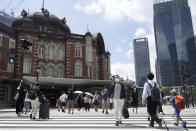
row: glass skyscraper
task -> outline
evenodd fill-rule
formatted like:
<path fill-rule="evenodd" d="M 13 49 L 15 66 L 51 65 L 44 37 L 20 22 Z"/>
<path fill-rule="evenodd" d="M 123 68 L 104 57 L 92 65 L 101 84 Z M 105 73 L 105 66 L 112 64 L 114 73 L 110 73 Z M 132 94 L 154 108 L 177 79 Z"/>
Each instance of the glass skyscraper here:
<path fill-rule="evenodd" d="M 149 51 L 148 42 L 147 38 L 140 38 L 138 39 L 134 39 L 133 44 L 134 55 L 135 67 L 135 71 L 136 85 L 140 87 L 143 87 L 145 82 L 147 81 L 147 74 L 151 72 L 150 67 Z"/>
<path fill-rule="evenodd" d="M 157 67 L 159 82 L 161 86 L 178 86 L 182 84 L 186 81 L 186 75 L 192 75 L 191 80 L 192 83 L 196 83 L 196 51 L 194 35 L 191 15 L 190 8 L 188 4 L 188 0 L 154 0 L 154 25 L 155 37 L 157 53 L 157 64 L 156 62 Z"/>

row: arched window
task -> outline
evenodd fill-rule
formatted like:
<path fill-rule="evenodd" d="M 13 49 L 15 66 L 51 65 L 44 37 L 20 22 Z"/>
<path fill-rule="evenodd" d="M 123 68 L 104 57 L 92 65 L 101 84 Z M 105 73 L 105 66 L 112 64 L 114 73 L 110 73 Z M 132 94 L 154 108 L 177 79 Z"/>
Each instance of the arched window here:
<path fill-rule="evenodd" d="M 82 77 L 82 62 L 80 61 L 75 61 L 75 77 Z"/>
<path fill-rule="evenodd" d="M 25 55 L 24 57 L 23 68 L 23 73 L 31 73 L 31 72 L 32 58 L 29 56 Z"/>

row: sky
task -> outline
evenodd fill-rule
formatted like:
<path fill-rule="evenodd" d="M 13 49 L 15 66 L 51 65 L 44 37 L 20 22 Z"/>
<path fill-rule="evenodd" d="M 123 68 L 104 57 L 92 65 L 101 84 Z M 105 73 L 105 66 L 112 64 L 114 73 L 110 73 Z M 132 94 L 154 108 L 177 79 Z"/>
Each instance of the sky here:
<path fill-rule="evenodd" d="M 153 22 L 153 0 L 45 0 L 44 6 L 50 13 L 55 15 L 60 18 L 66 17 L 67 24 L 70 28 L 72 33 L 81 34 L 85 34 L 87 31 L 87 25 L 90 33 L 95 33 L 100 32 L 104 39 L 105 45 L 105 49 L 110 51 L 111 55 L 111 69 L 112 75 L 118 74 L 125 79 L 135 80 L 134 58 L 133 51 L 133 40 L 136 38 L 146 37 L 148 38 L 150 54 L 151 71 L 155 74 L 155 65 L 156 53 L 154 33 Z M 12 8 L 14 11 L 14 15 L 15 17 L 20 15 L 22 10 L 24 9 L 30 13 L 37 11 L 41 12 L 42 0 L 1 0 L 0 9 L 6 11 L 4 12 L 10 13 Z M 194 29 L 194 32 L 196 32 L 196 0 L 189 0 L 189 4 L 191 8 L 192 17 Z"/>

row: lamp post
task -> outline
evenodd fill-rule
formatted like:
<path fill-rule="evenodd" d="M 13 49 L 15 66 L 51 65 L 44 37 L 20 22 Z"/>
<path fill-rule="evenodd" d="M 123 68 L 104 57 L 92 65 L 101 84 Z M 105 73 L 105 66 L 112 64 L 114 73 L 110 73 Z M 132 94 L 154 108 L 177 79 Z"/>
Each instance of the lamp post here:
<path fill-rule="evenodd" d="M 42 66 L 38 65 L 36 67 L 36 74 L 37 72 L 36 76 L 37 74 L 36 81 L 37 82 L 38 82 L 40 69 L 41 67 Z"/>

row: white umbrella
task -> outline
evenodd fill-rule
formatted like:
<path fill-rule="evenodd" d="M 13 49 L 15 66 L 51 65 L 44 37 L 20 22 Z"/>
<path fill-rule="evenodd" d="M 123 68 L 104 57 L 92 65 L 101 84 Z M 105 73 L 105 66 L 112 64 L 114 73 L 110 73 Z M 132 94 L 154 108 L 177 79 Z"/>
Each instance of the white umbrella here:
<path fill-rule="evenodd" d="M 90 96 L 93 97 L 94 97 L 94 95 L 88 92 L 85 92 L 85 94 Z"/>
<path fill-rule="evenodd" d="M 82 94 L 84 92 L 80 91 L 75 91 L 74 93 L 78 94 Z"/>

